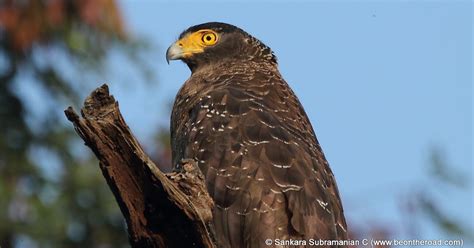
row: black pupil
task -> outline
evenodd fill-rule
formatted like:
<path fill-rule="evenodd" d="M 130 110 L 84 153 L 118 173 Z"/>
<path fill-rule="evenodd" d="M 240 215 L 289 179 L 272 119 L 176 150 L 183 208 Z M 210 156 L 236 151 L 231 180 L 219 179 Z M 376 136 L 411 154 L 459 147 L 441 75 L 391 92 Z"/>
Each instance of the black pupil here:
<path fill-rule="evenodd" d="M 207 35 L 205 39 L 208 41 L 211 41 L 212 37 L 209 35 Z"/>

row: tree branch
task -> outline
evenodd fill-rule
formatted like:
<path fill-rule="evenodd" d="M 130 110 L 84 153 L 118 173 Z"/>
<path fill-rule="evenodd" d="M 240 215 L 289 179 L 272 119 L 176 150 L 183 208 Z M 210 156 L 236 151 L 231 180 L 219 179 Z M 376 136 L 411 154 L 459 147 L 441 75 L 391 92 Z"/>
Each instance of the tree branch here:
<path fill-rule="evenodd" d="M 119 110 L 118 103 L 109 93 L 108 86 L 105 84 L 98 88 L 87 98 L 81 111 L 82 119 L 70 106 L 65 112 L 67 117 L 74 125 L 76 131 L 100 161 L 100 168 L 119 205 L 127 223 L 130 243 L 133 247 L 216 247 L 212 222 L 212 214 L 213 202 L 207 192 L 203 176 L 194 160 L 183 161 L 182 171 L 168 174 L 163 174 L 145 153 L 125 122 Z"/>

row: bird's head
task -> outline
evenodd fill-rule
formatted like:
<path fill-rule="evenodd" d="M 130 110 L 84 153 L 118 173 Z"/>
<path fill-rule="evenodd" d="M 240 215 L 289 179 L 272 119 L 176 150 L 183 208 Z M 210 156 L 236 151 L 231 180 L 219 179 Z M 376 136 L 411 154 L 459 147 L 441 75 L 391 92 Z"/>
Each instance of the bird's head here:
<path fill-rule="evenodd" d="M 210 22 L 190 27 L 180 34 L 179 39 L 168 48 L 166 55 L 167 61 L 180 59 L 187 64 L 192 71 L 201 66 L 216 63 L 221 63 L 234 60 L 255 61 L 267 61 L 274 64 L 277 63 L 276 57 L 268 46 L 264 44 L 238 27 L 228 24 L 216 22 Z"/>

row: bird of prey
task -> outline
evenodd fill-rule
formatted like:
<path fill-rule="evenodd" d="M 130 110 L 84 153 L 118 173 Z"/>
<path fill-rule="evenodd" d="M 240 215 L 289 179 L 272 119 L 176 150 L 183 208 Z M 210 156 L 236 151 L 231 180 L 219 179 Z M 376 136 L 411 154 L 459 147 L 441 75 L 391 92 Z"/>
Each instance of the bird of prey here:
<path fill-rule="evenodd" d="M 191 75 L 181 88 L 175 99 L 171 120 L 171 139 L 173 165 L 179 165 L 183 159 L 194 159 L 205 176 L 207 189 L 215 204 L 213 214 L 216 237 L 219 247 L 268 247 L 271 239 L 275 247 L 283 247 L 293 240 L 347 240 L 346 223 L 340 198 L 334 176 L 319 144 L 309 120 L 301 104 L 279 72 L 276 56 L 268 46 L 236 26 L 223 23 L 211 22 L 190 27 L 182 33 L 177 41 L 167 49 L 167 60 L 182 60 L 191 69 Z M 321 247 L 342 247 L 334 244 Z"/>

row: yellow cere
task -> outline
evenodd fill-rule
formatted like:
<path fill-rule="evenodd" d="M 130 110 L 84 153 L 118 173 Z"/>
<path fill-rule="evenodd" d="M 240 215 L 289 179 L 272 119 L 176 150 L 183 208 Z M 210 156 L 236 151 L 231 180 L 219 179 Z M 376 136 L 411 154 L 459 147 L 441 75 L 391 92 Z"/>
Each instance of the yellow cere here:
<path fill-rule="evenodd" d="M 218 34 L 214 31 L 210 29 L 203 29 L 187 35 L 175 43 L 182 49 L 183 53 L 183 57 L 188 57 L 195 53 L 199 53 L 203 52 L 205 47 L 211 46 L 215 45 L 218 41 Z"/>

